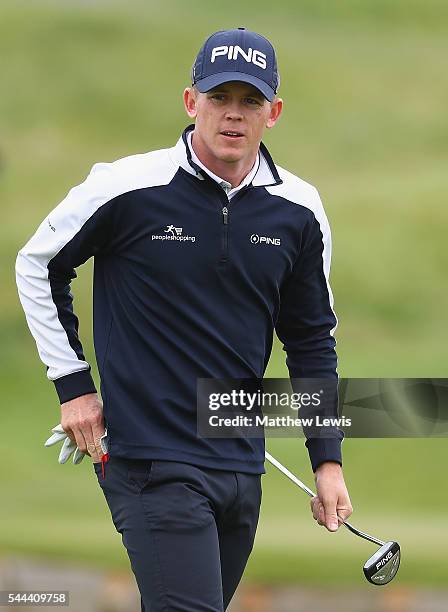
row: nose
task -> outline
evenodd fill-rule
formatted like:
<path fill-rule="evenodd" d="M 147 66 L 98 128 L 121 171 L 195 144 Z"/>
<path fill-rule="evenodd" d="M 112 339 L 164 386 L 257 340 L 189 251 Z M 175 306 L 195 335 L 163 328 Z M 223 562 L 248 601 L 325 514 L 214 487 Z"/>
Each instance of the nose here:
<path fill-rule="evenodd" d="M 230 120 L 241 120 L 243 117 L 243 115 L 241 107 L 238 101 L 236 99 L 235 101 L 229 102 L 229 103 L 226 109 L 225 117 Z"/>

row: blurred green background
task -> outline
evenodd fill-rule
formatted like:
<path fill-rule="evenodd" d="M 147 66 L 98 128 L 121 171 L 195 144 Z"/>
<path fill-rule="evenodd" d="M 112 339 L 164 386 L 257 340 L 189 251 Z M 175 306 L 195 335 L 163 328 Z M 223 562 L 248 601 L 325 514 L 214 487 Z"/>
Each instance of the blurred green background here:
<path fill-rule="evenodd" d="M 333 255 L 331 279 L 339 325 L 337 332 L 340 376 L 349 377 L 447 377 L 448 252 L 446 247 L 448 178 L 447 65 L 448 4 L 441 0 L 349 0 L 345 1 L 301 0 L 211 3 L 195 0 L 66 2 L 3 0 L 0 9 L 0 192 L 2 207 L 0 250 L 1 307 L 0 314 L 1 468 L 0 555 L 15 552 L 74 560 L 100 567 L 129 567 L 88 459 L 79 466 L 57 464 L 57 451 L 42 445 L 61 415 L 55 393 L 29 334 L 15 289 L 14 262 L 18 250 L 72 186 L 83 181 L 93 163 L 173 145 L 187 122 L 180 95 L 189 82 L 191 63 L 203 40 L 215 30 L 244 25 L 269 37 L 277 47 L 285 114 L 265 139 L 276 162 L 319 187 L 333 231 Z M 435 586 L 447 585 L 447 440 L 348 440 L 344 443 L 344 472 L 355 510 L 353 524 L 384 539 L 397 539 L 404 548 L 400 578 L 401 584 Z M 375 548 L 346 532 L 330 534 L 311 520 L 308 497 L 267 466 L 262 513 L 255 547 L 245 579 L 268 583 L 363 585 L 361 566 Z M 95 364 L 91 342 L 91 263 L 87 263 L 72 286 L 84 346 L 91 364 Z M 314 484 L 303 440 L 270 440 L 269 449 L 310 485 Z M 267 376 L 287 376 L 282 349 L 276 343 Z"/>

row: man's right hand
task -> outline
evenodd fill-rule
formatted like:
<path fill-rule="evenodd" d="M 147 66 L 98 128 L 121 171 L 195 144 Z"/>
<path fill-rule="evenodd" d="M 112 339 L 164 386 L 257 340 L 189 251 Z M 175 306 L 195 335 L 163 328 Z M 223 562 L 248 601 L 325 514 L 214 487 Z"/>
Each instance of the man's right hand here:
<path fill-rule="evenodd" d="M 103 415 L 103 405 L 97 394 L 94 393 L 81 396 L 62 404 L 61 407 L 61 424 L 63 429 L 67 435 L 78 448 L 81 452 L 91 455 L 93 463 L 100 462 L 103 454 L 100 441 L 105 431 Z"/>

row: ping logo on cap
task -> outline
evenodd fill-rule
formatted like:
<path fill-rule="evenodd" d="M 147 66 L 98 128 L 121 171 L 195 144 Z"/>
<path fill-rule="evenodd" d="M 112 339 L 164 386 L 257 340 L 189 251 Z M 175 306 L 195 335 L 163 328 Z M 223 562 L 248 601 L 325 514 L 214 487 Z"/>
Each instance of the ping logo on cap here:
<path fill-rule="evenodd" d="M 267 55 L 256 49 L 248 48 L 247 54 L 239 45 L 221 46 L 214 47 L 211 51 L 211 56 L 210 60 L 212 64 L 218 56 L 227 56 L 227 59 L 232 60 L 236 60 L 240 54 L 246 62 L 251 63 L 263 69 L 267 68 L 266 60 L 266 56 Z"/>

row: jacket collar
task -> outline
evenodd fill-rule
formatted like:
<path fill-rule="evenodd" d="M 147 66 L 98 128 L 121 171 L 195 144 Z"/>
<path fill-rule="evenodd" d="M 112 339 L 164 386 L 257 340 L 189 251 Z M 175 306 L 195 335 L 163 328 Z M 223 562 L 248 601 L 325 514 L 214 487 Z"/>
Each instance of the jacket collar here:
<path fill-rule="evenodd" d="M 194 130 L 195 124 L 190 124 L 185 129 L 175 145 L 170 151 L 173 160 L 178 165 L 191 174 L 196 176 L 201 180 L 205 179 L 204 173 L 200 167 L 192 160 L 191 153 L 187 140 L 188 133 Z M 265 145 L 261 141 L 259 150 L 260 154 L 260 161 L 259 166 L 252 183 L 253 187 L 266 186 L 271 186 L 281 184 L 282 182 L 275 165 L 269 152 Z"/>

